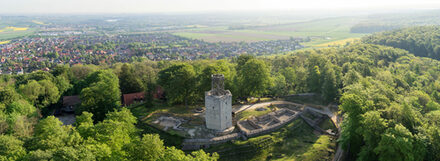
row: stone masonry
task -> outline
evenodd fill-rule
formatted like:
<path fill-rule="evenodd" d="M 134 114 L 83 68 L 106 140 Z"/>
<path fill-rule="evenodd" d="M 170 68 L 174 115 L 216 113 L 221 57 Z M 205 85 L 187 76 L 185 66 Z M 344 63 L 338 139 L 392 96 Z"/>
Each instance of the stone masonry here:
<path fill-rule="evenodd" d="M 232 127 L 232 93 L 228 90 L 224 90 L 224 76 L 220 74 L 213 74 L 212 77 L 212 90 L 205 92 L 205 105 L 206 109 L 205 114 L 206 127 L 213 130 L 222 131 Z"/>

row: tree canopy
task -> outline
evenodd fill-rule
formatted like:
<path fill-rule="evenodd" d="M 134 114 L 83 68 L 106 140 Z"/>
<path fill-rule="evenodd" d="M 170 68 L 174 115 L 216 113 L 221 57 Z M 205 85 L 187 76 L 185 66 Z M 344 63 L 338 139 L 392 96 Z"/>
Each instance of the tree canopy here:
<path fill-rule="evenodd" d="M 159 72 L 158 77 L 158 83 L 165 89 L 168 101 L 168 102 L 172 103 L 176 103 L 183 102 L 187 104 L 194 101 L 196 82 L 196 74 L 194 70 L 193 66 L 186 64 L 175 64 Z"/>
<path fill-rule="evenodd" d="M 89 83 L 88 87 L 82 89 L 80 97 L 81 99 L 81 107 L 78 112 L 86 111 L 90 112 L 94 114 L 94 120 L 100 121 L 104 119 L 106 113 L 114 110 L 120 108 L 121 102 L 120 103 L 121 93 L 119 87 L 119 81 L 116 75 L 112 71 L 108 70 L 99 70 L 90 74 L 86 79 Z"/>

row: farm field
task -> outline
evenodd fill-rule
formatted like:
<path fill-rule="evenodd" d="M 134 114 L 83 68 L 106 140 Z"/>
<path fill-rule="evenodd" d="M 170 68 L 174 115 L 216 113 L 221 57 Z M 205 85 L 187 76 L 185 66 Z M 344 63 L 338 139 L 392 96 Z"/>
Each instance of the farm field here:
<path fill-rule="evenodd" d="M 358 40 L 360 40 L 360 38 L 346 38 L 348 39 L 337 40 L 324 43 L 318 44 L 315 43 L 319 43 L 317 42 L 313 43 L 316 44 L 316 45 L 309 44 L 310 46 L 315 47 L 325 47 L 338 46 L 342 46 L 348 43 L 350 43 L 354 42 Z"/>
<path fill-rule="evenodd" d="M 45 25 L 45 23 L 41 21 L 36 20 L 32 20 L 33 23 L 40 25 Z"/>
<path fill-rule="evenodd" d="M 0 45 L 9 43 L 11 41 L 7 40 L 9 41 L 0 41 Z"/>
<path fill-rule="evenodd" d="M 256 27 L 251 27 L 241 30 L 229 30 L 227 26 L 204 27 L 193 29 L 175 31 L 174 34 L 180 36 L 196 39 L 201 39 L 210 42 L 238 42 L 242 41 L 247 42 L 251 42 L 269 40 L 289 39 L 291 37 L 300 37 L 304 38 L 308 37 L 312 40 L 303 44 L 307 47 L 324 47 L 329 45 L 345 43 L 354 39 L 364 36 L 365 34 L 350 33 L 350 28 L 362 20 L 362 18 L 352 17 L 342 17 L 340 18 L 335 18 L 321 19 L 309 21 L 284 24 L 262 26 Z"/>
<path fill-rule="evenodd" d="M 6 40 L 18 37 L 29 35 L 35 32 L 36 30 L 36 29 L 24 27 L 13 27 L 7 26 L 9 27 L 4 27 L 0 29 L 0 40 L 4 42 L 4 40 Z"/>
<path fill-rule="evenodd" d="M 180 36 L 196 39 L 201 39 L 208 42 L 239 42 L 241 41 L 248 42 L 263 41 L 268 40 L 287 39 L 290 37 L 289 36 L 281 34 L 276 34 L 266 33 L 261 31 L 247 30 L 229 30 L 225 28 L 223 29 L 219 29 L 217 28 L 213 29 L 207 28 L 203 30 L 192 30 L 180 32 L 176 32 L 173 34 Z"/>

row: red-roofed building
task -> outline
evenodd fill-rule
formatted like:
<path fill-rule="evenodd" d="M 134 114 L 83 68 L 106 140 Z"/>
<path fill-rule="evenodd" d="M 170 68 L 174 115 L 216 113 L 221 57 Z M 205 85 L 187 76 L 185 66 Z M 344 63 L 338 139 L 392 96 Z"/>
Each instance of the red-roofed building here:
<path fill-rule="evenodd" d="M 123 94 L 123 103 L 125 106 L 129 106 L 134 103 L 143 102 L 145 99 L 145 93 L 143 92 L 137 92 L 139 93 L 135 93 Z"/>

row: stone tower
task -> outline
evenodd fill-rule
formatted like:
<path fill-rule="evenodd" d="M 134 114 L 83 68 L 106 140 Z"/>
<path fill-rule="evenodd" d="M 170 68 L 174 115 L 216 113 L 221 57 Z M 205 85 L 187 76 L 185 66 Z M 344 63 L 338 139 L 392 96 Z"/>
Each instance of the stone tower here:
<path fill-rule="evenodd" d="M 232 127 L 232 93 L 228 90 L 224 90 L 224 76 L 221 74 L 213 74 L 212 77 L 212 90 L 205 92 L 205 108 L 206 106 L 205 119 L 207 128 L 222 131 Z"/>

